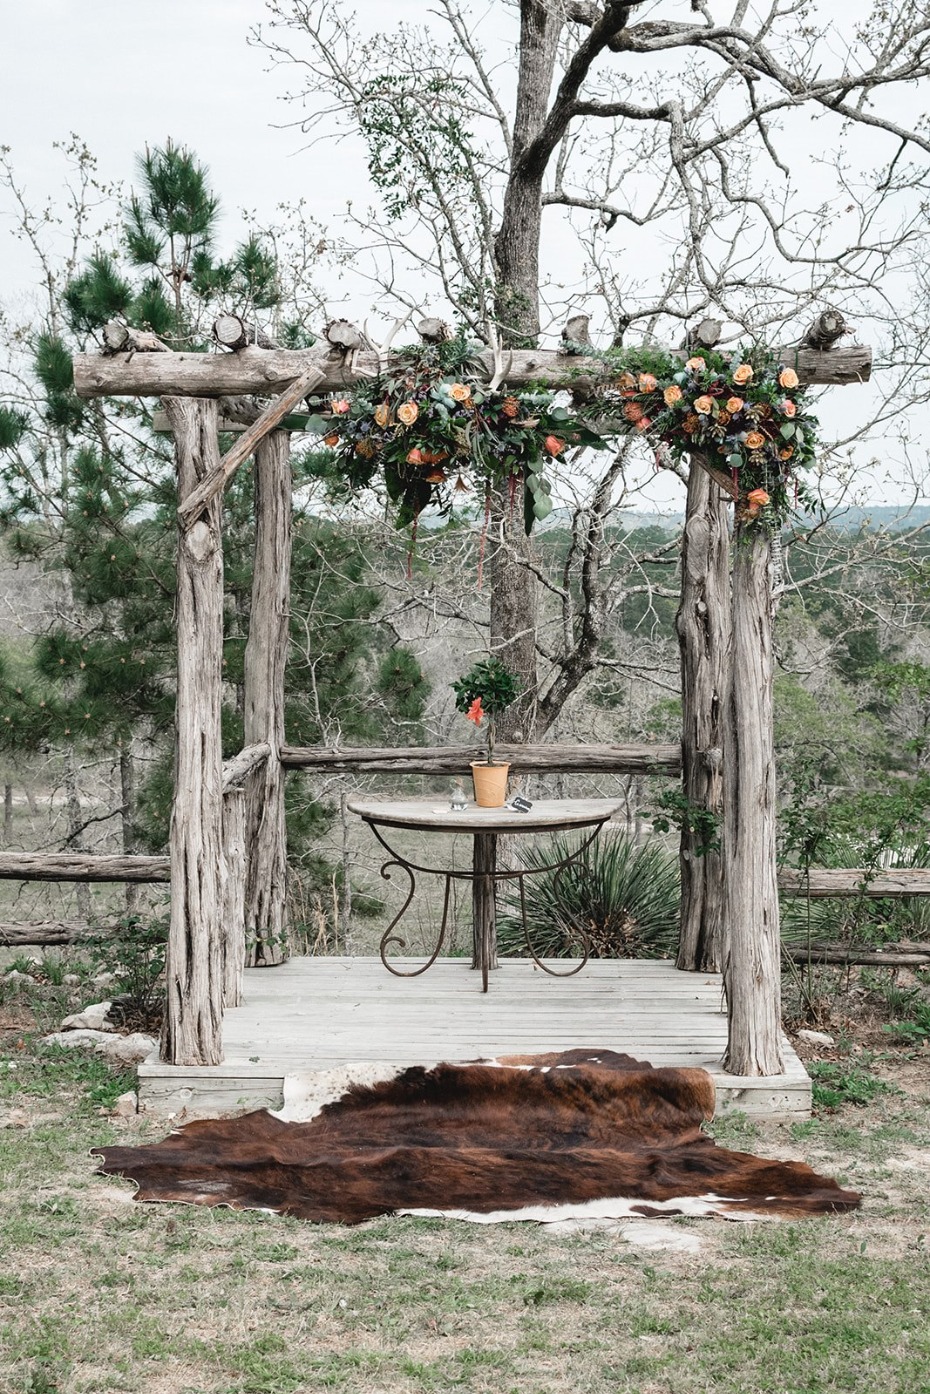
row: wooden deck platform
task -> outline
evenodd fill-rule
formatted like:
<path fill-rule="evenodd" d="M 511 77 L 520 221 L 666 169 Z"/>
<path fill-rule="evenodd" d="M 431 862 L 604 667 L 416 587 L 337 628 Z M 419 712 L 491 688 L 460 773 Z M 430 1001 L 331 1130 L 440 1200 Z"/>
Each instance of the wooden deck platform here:
<path fill-rule="evenodd" d="M 670 962 L 650 960 L 592 961 L 574 978 L 551 978 L 526 959 L 504 959 L 483 996 L 480 977 L 463 958 L 440 959 L 420 978 L 397 978 L 387 972 L 377 957 L 294 958 L 282 966 L 245 972 L 244 1005 L 226 1012 L 224 1064 L 216 1067 L 171 1067 L 152 1058 L 139 1067 L 140 1103 L 159 1112 L 200 1116 L 264 1106 L 280 1108 L 285 1076 L 360 1062 L 426 1064 L 590 1046 L 629 1053 L 656 1066 L 694 1066 L 708 1069 L 717 1083 L 718 1113 L 730 1109 L 771 1116 L 809 1116 L 812 1083 L 790 1044 L 783 1039 L 787 1073 L 764 1079 L 726 1075 L 719 1065 L 727 1038 L 719 975 L 679 973 Z M 571 966 L 564 961 L 552 961 L 553 968 Z"/>

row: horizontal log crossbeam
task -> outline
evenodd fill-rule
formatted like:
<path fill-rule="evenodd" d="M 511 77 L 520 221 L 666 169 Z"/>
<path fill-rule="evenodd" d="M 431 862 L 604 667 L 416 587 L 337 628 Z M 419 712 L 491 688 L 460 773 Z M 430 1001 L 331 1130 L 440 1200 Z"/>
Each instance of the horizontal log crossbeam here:
<path fill-rule="evenodd" d="M 77 354 L 74 359 L 74 384 L 78 396 L 88 398 L 107 396 L 165 396 L 220 397 L 241 394 L 280 394 L 314 368 L 320 374 L 313 389 L 322 392 L 339 391 L 377 375 L 383 365 L 376 351 L 358 350 L 348 360 L 343 354 L 317 348 L 296 350 L 248 348 L 229 354 L 170 353 L 132 354 Z M 541 381 L 556 388 L 570 388 L 581 380 L 605 380 L 617 371 L 599 358 L 534 348 L 509 353 L 506 381 L 513 388 Z M 867 381 L 871 376 L 872 352 L 868 346 L 821 349 L 791 345 L 775 351 L 779 358 L 794 368 L 803 384 L 840 385 Z M 485 377 L 492 380 L 496 367 L 493 354 L 488 350 L 479 356 Z M 673 350 L 685 359 L 689 349 Z"/>
<path fill-rule="evenodd" d="M 779 888 L 782 893 L 815 899 L 844 898 L 901 898 L 916 895 L 930 895 L 930 868 L 896 868 L 875 873 L 867 869 L 843 868 L 813 868 L 808 872 L 783 867 L 779 874 Z"/>
<path fill-rule="evenodd" d="M 113 882 L 167 882 L 170 878 L 170 858 L 162 856 L 38 853 L 0 853 L 0 879 L 48 881 Z"/>
<path fill-rule="evenodd" d="M 258 743 L 246 747 L 237 754 L 224 762 L 222 769 L 222 787 L 224 793 L 243 786 L 249 775 L 271 757 L 271 746 L 267 743 Z"/>
<path fill-rule="evenodd" d="M 681 767 L 681 752 L 679 744 L 633 745 L 510 745 L 497 743 L 494 751 L 501 762 L 509 762 L 515 772 L 554 773 L 593 773 L 677 775 Z M 391 773 L 447 775 L 467 775 L 472 762 L 485 760 L 486 752 L 482 747 L 349 748 L 334 750 L 318 747 L 299 747 L 281 746 L 281 763 L 287 768 L 332 773 Z"/>

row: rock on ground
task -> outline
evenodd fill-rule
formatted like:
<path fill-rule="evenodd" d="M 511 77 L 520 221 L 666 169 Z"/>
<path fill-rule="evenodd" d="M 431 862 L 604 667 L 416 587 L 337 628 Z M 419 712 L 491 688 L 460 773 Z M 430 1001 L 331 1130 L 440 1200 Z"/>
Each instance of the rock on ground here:
<path fill-rule="evenodd" d="M 81 1012 L 69 1015 L 62 1022 L 61 1027 L 62 1031 L 86 1029 L 107 1032 L 114 1031 L 115 1027 L 106 1020 L 113 1003 L 109 1000 L 90 1004 L 83 1008 Z"/>
<path fill-rule="evenodd" d="M 155 1038 L 139 1032 L 123 1036 L 107 1031 L 79 1028 L 56 1032 L 43 1038 L 43 1044 L 56 1046 L 92 1048 L 105 1055 L 125 1064 L 136 1064 L 147 1058 L 157 1046 Z"/>

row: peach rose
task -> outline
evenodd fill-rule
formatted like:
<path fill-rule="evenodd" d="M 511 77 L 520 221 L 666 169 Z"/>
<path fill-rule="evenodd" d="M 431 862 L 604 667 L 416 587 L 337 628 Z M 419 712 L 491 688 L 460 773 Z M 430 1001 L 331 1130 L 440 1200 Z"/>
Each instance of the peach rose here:
<path fill-rule="evenodd" d="M 704 371 L 706 368 L 706 362 L 701 356 L 695 356 L 686 361 L 686 368 L 693 373 Z"/>
<path fill-rule="evenodd" d="M 787 367 L 780 372 L 778 379 L 779 384 L 784 388 L 788 390 L 795 388 L 799 386 L 799 378 L 794 369 Z"/>
<path fill-rule="evenodd" d="M 733 374 L 733 382 L 739 386 L 743 386 L 749 383 L 754 375 L 754 371 L 751 365 L 744 363 L 738 366 Z"/>
<path fill-rule="evenodd" d="M 797 408 L 795 403 L 789 399 L 787 399 L 781 403 L 781 408 L 784 414 L 790 418 L 793 418 L 796 414 Z"/>
<path fill-rule="evenodd" d="M 671 385 L 663 391 L 663 399 L 667 407 L 672 407 L 682 400 L 683 395 L 680 388 L 676 385 Z"/>
<path fill-rule="evenodd" d="M 651 392 L 655 390 L 657 386 L 657 379 L 651 374 L 645 373 L 640 375 L 639 380 L 639 387 L 642 392 Z"/>
<path fill-rule="evenodd" d="M 471 388 L 465 384 L 456 382 L 450 385 L 449 390 L 449 394 L 456 402 L 465 402 L 471 397 Z"/>
<path fill-rule="evenodd" d="M 406 462 L 415 465 L 422 465 L 424 462 L 424 456 L 422 451 L 418 448 L 412 448 L 408 453 L 406 457 Z"/>
<path fill-rule="evenodd" d="M 742 410 L 745 404 L 742 398 L 735 396 L 731 396 L 726 403 L 726 409 L 732 415 L 736 414 Z"/>
<path fill-rule="evenodd" d="M 765 437 L 760 431 L 751 431 L 747 434 L 745 442 L 746 446 L 749 450 L 758 450 L 764 446 L 765 442 Z"/>
<path fill-rule="evenodd" d="M 708 415 L 712 412 L 713 406 L 713 400 L 710 396 L 704 395 L 695 400 L 693 404 L 694 411 L 701 415 Z"/>
<path fill-rule="evenodd" d="M 748 493 L 747 498 L 748 502 L 759 507 L 766 506 L 770 501 L 770 496 L 763 488 L 756 488 Z"/>
<path fill-rule="evenodd" d="M 545 439 L 544 446 L 548 453 L 553 456 L 560 454 L 565 447 L 565 443 L 558 438 L 552 435 L 548 435 Z"/>
<path fill-rule="evenodd" d="M 783 461 L 789 460 L 793 456 L 794 448 L 790 446 L 782 448 L 779 452 L 779 459 Z"/>
<path fill-rule="evenodd" d="M 331 410 L 336 414 L 345 414 L 349 412 L 351 404 L 347 398 L 331 400 Z"/>
<path fill-rule="evenodd" d="M 646 416 L 642 416 L 640 420 L 636 424 L 636 428 L 641 431 L 644 432 L 650 428 L 653 423 L 651 419 Z"/>
<path fill-rule="evenodd" d="M 390 406 L 386 403 L 381 403 L 376 408 L 374 414 L 374 418 L 377 425 L 382 428 L 386 427 L 390 424 L 391 416 Z"/>
<path fill-rule="evenodd" d="M 339 433 L 331 433 L 324 437 L 324 444 L 330 447 L 333 447 L 339 444 L 340 438 Z"/>
<path fill-rule="evenodd" d="M 419 415 L 419 408 L 415 402 L 409 401 L 401 405 L 397 410 L 397 416 L 404 426 L 409 426 L 414 424 Z"/>

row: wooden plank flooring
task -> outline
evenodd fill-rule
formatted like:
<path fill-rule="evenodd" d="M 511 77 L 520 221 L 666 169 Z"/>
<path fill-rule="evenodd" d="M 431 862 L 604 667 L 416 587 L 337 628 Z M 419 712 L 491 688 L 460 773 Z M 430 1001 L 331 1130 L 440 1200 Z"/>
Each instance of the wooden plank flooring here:
<path fill-rule="evenodd" d="M 528 960 L 507 959 L 491 976 L 488 994 L 480 993 L 480 978 L 463 959 L 441 959 L 419 978 L 397 978 L 373 958 L 296 958 L 279 967 L 246 971 L 243 1005 L 225 1014 L 225 1063 L 217 1067 L 170 1067 L 153 1059 L 140 1066 L 140 1098 L 147 1107 L 190 1115 L 280 1104 L 285 1075 L 367 1061 L 412 1064 L 542 1052 L 588 1046 L 625 1052 L 658 1066 L 692 1066 L 708 1069 L 718 1086 L 718 1111 L 736 1107 L 755 1114 L 806 1116 L 811 1108 L 811 1083 L 792 1047 L 785 1041 L 786 1074 L 766 1080 L 725 1075 L 719 1065 L 727 1039 L 719 976 L 679 973 L 670 962 L 649 960 L 593 961 L 573 978 L 549 977 Z"/>

